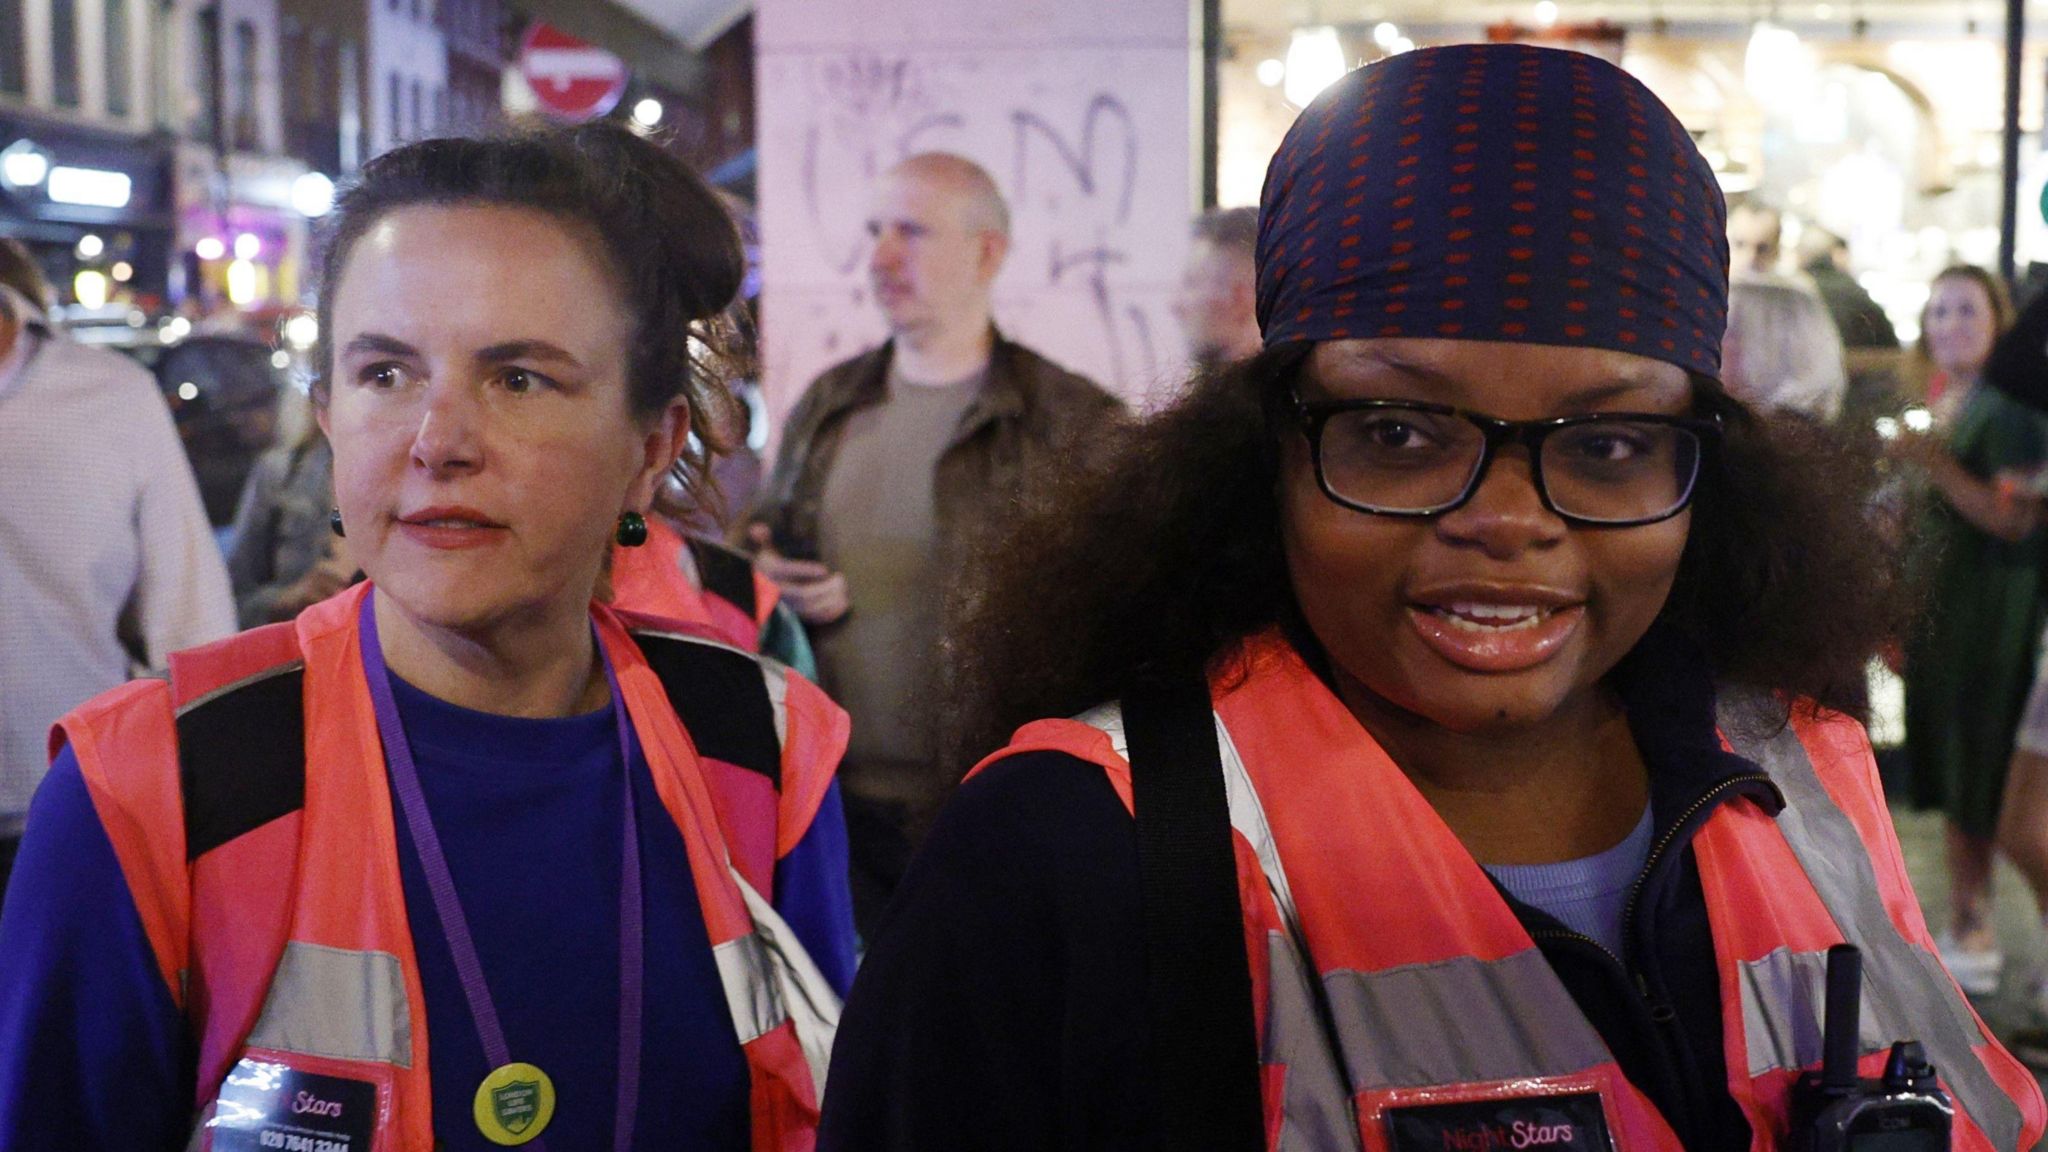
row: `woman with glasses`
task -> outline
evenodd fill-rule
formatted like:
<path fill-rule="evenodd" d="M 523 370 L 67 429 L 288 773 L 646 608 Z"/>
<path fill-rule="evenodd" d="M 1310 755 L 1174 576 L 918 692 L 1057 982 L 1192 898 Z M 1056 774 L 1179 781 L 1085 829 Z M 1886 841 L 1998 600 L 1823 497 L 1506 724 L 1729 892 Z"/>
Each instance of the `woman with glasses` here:
<path fill-rule="evenodd" d="M 1790 1145 L 1796 1080 L 1821 1062 L 1819 990 L 1835 944 L 1862 949 L 1862 1075 L 1878 1075 L 1896 1039 L 1898 1089 L 1952 1092 L 1954 1148 L 2028 1148 L 2044 1127 L 2034 1082 L 1983 1030 L 1939 965 L 1909 889 L 1860 725 L 1839 711 L 1896 614 L 1888 559 L 1861 523 L 1859 482 L 1811 428 L 1762 423 L 1717 382 L 1727 288 L 1724 207 L 1713 173 L 1670 113 L 1621 70 L 1578 53 L 1493 44 L 1408 52 L 1352 73 L 1303 111 L 1268 170 L 1257 253 L 1264 352 L 1198 380 L 1184 399 L 1137 431 L 1105 474 L 1070 476 L 969 581 L 949 643 L 951 744 L 963 763 L 1009 741 L 969 774 L 899 891 L 841 1021 L 822 1148 L 1728 1149 Z"/>

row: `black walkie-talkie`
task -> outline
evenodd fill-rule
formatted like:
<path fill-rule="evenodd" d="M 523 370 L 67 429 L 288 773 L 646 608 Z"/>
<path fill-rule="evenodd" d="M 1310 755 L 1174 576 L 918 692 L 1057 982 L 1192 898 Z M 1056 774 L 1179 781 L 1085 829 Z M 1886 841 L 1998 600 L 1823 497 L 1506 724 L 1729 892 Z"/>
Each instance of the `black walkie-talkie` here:
<path fill-rule="evenodd" d="M 1903 1040 L 1893 1043 L 1880 1079 L 1859 1077 L 1861 965 L 1860 950 L 1845 943 L 1828 950 L 1822 1068 L 1818 1073 L 1805 1074 L 1795 1088 L 1789 1146 L 1799 1152 L 1947 1152 L 1950 1146 L 1954 1107 L 1918 1041 Z"/>

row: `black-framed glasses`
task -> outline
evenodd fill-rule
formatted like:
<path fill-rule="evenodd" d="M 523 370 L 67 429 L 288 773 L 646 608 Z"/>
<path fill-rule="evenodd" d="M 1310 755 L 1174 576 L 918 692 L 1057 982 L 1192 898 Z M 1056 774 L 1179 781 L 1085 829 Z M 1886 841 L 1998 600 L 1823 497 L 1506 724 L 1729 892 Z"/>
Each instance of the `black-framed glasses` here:
<path fill-rule="evenodd" d="M 1692 500 L 1705 450 L 1721 436 L 1720 420 L 1639 413 L 1598 413 L 1532 421 L 1508 421 L 1448 406 L 1402 400 L 1359 399 L 1309 403 L 1295 398 L 1296 413 L 1308 441 L 1319 487 L 1333 502 L 1358 511 L 1385 516 L 1428 517 L 1450 512 L 1472 499 L 1499 449 L 1516 443 L 1528 449 L 1534 486 L 1544 507 L 1568 522 L 1585 526 L 1626 527 L 1655 523 L 1679 514 Z"/>

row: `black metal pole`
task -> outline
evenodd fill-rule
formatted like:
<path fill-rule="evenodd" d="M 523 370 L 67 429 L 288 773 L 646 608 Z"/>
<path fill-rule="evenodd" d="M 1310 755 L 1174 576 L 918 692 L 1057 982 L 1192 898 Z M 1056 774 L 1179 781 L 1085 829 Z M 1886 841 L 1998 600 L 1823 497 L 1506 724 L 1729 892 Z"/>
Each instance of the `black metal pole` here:
<path fill-rule="evenodd" d="M 2015 283 L 2018 210 L 2020 127 L 2019 122 L 2021 70 L 2026 28 L 2025 0 L 2007 0 L 2006 31 L 2006 64 L 2002 172 L 2001 228 L 1998 270 L 2009 286 Z"/>
<path fill-rule="evenodd" d="M 1220 67 L 1223 49 L 1222 0 L 1202 0 L 1202 109 L 1201 156 L 1202 172 L 1201 205 L 1205 210 L 1216 206 L 1218 199 L 1218 162 L 1220 111 Z M 2021 4 L 2025 0 L 2012 0 Z"/>

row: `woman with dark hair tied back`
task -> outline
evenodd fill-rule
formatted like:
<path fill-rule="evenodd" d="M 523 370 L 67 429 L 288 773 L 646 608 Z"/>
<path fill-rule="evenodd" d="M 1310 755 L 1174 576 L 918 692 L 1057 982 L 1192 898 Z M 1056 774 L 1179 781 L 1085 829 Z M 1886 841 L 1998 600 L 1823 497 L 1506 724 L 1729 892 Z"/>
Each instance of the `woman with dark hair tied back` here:
<path fill-rule="evenodd" d="M 418 1151 L 498 1148 L 799 1150 L 811 1146 L 833 1024 L 854 963 L 843 826 L 834 773 L 848 733 L 844 713 L 801 678 L 694 625 L 617 611 L 593 600 L 608 548 L 642 543 L 655 488 L 673 469 L 694 478 L 720 439 L 706 421 L 724 386 L 693 354 L 692 338 L 737 292 L 743 263 L 732 220 L 688 167 L 618 124 L 419 142 L 374 159 L 336 206 L 320 290 L 319 422 L 333 449 L 334 529 L 368 580 L 277 624 L 172 658 L 169 680 L 136 682 L 89 702 L 62 720 L 0 924 L 0 1148 Z"/>
<path fill-rule="evenodd" d="M 1053 1148 L 1765 1150 L 1813 1145 L 1799 1078 L 1821 1064 L 1822 980 L 1834 945 L 1861 949 L 1864 1001 L 1857 1072 L 1876 1078 L 1901 1040 L 1896 1083 L 1952 1094 L 1954 1136 L 1910 1147 L 2028 1149 L 2044 1129 L 2035 1081 L 1991 1039 L 1939 964 L 1903 867 L 1861 725 L 1840 711 L 1902 613 L 1882 544 L 1862 526 L 1862 474 L 1806 422 L 1762 422 L 1718 383 L 1727 287 L 1725 208 L 1713 173 L 1674 117 L 1628 74 L 1591 56 L 1510 44 L 1407 52 L 1352 73 L 1306 108 L 1272 160 L 1262 200 L 1257 268 L 1264 353 L 1212 375 L 1135 432 L 1106 474 L 1074 476 L 992 550 L 964 591 L 947 643 L 950 742 L 963 763 L 986 753 L 940 819 L 870 948 L 839 1033 L 820 1146 L 828 1149 Z"/>

